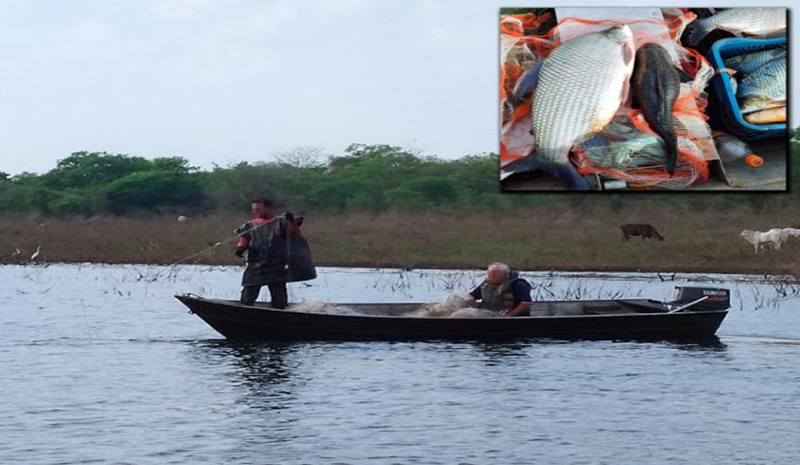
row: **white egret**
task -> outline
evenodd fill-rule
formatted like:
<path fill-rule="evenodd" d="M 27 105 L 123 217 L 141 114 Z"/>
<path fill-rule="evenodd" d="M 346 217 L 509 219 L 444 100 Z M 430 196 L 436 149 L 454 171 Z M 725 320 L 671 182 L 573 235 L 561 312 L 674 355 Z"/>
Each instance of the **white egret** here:
<path fill-rule="evenodd" d="M 11 257 L 16 257 L 20 255 L 21 253 L 20 249 L 19 248 L 15 248 L 15 253 L 14 251 L 11 255 Z"/>
<path fill-rule="evenodd" d="M 34 261 L 40 254 L 41 249 L 41 245 L 39 245 L 34 253 L 33 253 L 31 257 L 31 261 Z"/>

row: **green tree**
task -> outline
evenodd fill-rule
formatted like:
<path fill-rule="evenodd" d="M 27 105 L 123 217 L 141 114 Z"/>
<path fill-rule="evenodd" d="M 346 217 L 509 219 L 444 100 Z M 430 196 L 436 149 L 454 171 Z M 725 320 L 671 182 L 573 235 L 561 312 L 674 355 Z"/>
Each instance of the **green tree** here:
<path fill-rule="evenodd" d="M 105 197 L 108 210 L 116 215 L 138 210 L 157 211 L 166 207 L 179 207 L 195 209 L 204 209 L 207 203 L 207 198 L 197 179 L 191 175 L 166 171 L 143 171 L 130 174 L 111 183 L 106 190 Z"/>
<path fill-rule="evenodd" d="M 158 171 L 168 171 L 180 173 L 184 173 L 184 174 L 197 171 L 198 167 L 189 165 L 189 161 L 184 158 L 175 156 L 176 157 L 167 157 L 155 158 L 152 160 L 150 169 Z"/>
<path fill-rule="evenodd" d="M 66 215 L 75 214 L 90 215 L 104 212 L 104 191 L 102 187 L 92 187 L 84 189 L 68 189 L 60 192 L 47 203 L 47 210 L 52 213 L 58 215 Z"/>
<path fill-rule="evenodd" d="M 454 203 L 458 197 L 458 190 L 454 181 L 448 178 L 428 176 L 407 181 L 402 185 L 412 191 L 419 192 L 431 205 L 444 205 Z"/>
<path fill-rule="evenodd" d="M 398 187 L 393 188 L 386 191 L 385 196 L 386 201 L 389 207 L 398 210 L 420 210 L 428 206 L 428 202 L 424 195 L 421 192 L 411 189 L 404 184 Z"/>
<path fill-rule="evenodd" d="M 56 168 L 43 175 L 42 181 L 46 187 L 53 189 L 80 188 L 92 185 L 106 184 L 129 174 L 139 171 L 146 171 L 152 168 L 151 162 L 142 157 L 119 154 L 109 154 L 105 152 L 84 152 L 75 152 L 68 157 L 58 161 Z"/>

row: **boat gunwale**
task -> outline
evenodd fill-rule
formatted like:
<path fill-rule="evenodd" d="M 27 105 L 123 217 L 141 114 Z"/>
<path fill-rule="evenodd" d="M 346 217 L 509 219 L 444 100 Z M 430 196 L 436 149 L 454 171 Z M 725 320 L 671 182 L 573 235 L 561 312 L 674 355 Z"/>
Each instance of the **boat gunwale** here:
<path fill-rule="evenodd" d="M 441 320 L 454 321 L 454 317 L 428 316 L 400 316 L 384 315 L 321 313 L 307 312 L 254 305 L 250 306 L 239 303 L 233 300 L 206 298 L 183 295 L 174 296 L 183 302 L 182 297 L 198 301 L 210 302 L 228 309 L 252 310 L 299 315 L 309 315 L 321 317 L 335 317 L 400 320 Z M 601 317 L 599 318 L 642 316 L 651 316 L 655 317 L 667 315 L 675 316 L 683 314 L 713 314 L 728 313 L 729 309 L 719 310 L 710 310 L 694 311 L 687 309 L 671 313 L 666 308 L 664 312 L 637 312 L 633 311 L 621 313 L 592 314 L 552 315 L 532 315 L 508 317 L 466 317 L 462 319 L 493 321 L 524 320 L 551 320 L 581 318 L 583 319 Z M 351 305 L 394 305 L 392 304 L 370 303 L 333 303 L 332 305 L 346 306 Z M 543 302 L 576 303 L 601 301 L 570 300 L 571 301 L 538 301 L 539 303 Z M 406 305 L 416 305 L 416 302 L 400 303 Z M 650 300 L 648 299 L 617 299 L 621 300 Z M 614 298 L 602 301 L 614 301 Z M 418 303 L 422 306 L 428 302 Z"/>

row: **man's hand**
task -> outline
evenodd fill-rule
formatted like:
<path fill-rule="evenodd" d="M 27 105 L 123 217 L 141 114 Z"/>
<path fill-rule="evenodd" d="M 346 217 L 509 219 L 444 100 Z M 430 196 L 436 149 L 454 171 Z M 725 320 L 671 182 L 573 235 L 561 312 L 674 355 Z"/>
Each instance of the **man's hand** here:
<path fill-rule="evenodd" d="M 530 302 L 521 302 L 513 308 L 508 310 L 502 311 L 499 313 L 503 316 L 513 317 L 517 316 L 527 309 L 529 308 Z"/>
<path fill-rule="evenodd" d="M 245 246 L 239 246 L 241 247 L 237 247 L 235 251 L 235 255 L 239 257 L 243 257 L 244 254 L 247 249 L 247 247 Z"/>

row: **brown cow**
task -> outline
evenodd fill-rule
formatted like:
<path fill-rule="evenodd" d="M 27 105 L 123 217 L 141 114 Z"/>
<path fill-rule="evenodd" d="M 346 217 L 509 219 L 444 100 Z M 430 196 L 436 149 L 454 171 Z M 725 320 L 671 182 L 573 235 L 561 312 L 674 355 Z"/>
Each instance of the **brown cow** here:
<path fill-rule="evenodd" d="M 647 224 L 626 224 L 619 227 L 623 234 L 623 240 L 628 241 L 633 236 L 642 236 L 643 241 L 647 238 L 656 238 L 660 241 L 664 241 L 664 237 L 658 232 L 654 226 Z"/>

